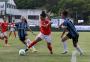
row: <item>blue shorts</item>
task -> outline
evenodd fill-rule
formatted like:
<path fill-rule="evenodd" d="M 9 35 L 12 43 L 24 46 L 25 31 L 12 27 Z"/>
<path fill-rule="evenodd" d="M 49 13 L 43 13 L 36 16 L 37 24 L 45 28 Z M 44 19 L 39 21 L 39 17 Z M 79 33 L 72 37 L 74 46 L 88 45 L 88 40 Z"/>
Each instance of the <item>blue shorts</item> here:
<path fill-rule="evenodd" d="M 73 40 L 73 45 L 76 46 L 78 42 L 79 34 L 77 33 L 74 38 L 69 32 L 67 35 L 67 37 L 68 37 Z"/>
<path fill-rule="evenodd" d="M 22 41 L 25 41 L 25 36 L 24 37 L 20 37 L 18 38 Z"/>

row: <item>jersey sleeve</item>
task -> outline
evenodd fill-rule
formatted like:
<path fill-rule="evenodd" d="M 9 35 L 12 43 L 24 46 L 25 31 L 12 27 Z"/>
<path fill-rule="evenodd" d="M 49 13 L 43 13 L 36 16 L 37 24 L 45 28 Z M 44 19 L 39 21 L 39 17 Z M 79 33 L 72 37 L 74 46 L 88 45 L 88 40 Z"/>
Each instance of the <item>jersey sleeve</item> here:
<path fill-rule="evenodd" d="M 19 23 L 15 23 L 15 24 L 16 29 L 19 25 Z"/>
<path fill-rule="evenodd" d="M 17 26 L 21 23 L 17 22 L 19 23 L 15 23 L 15 26 Z"/>
<path fill-rule="evenodd" d="M 63 26 L 67 26 L 67 21 L 64 21 L 63 24 Z"/>
<path fill-rule="evenodd" d="M 26 25 L 26 29 L 30 29 L 28 22 Z"/>

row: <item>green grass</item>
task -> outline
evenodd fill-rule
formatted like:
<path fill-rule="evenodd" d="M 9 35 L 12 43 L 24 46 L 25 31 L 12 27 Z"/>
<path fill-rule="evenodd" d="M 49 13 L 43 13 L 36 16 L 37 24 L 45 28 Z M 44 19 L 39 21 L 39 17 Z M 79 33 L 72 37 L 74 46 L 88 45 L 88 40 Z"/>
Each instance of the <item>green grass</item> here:
<path fill-rule="evenodd" d="M 20 42 L 18 38 L 14 39 L 12 38 L 14 38 L 13 34 L 9 39 L 9 44 L 12 46 L 8 47 L 2 47 L 4 42 L 5 41 L 0 40 L 0 62 L 70 62 L 72 53 L 74 50 L 74 48 L 72 44 L 71 40 L 68 40 L 68 45 L 69 53 L 65 55 L 61 54 L 62 51 L 63 53 L 63 48 L 61 43 L 60 40 L 61 40 L 60 38 L 61 32 L 53 32 L 52 35 L 52 42 L 53 50 L 54 54 L 52 55 L 50 55 L 48 49 L 47 50 L 47 45 L 45 41 L 42 41 L 40 42 L 36 45 L 34 46 L 36 47 L 38 51 L 37 53 L 33 53 L 29 51 L 29 53 L 25 56 L 19 56 L 18 51 L 20 50 L 18 49 L 24 48 L 24 45 Z M 90 62 L 90 32 L 80 32 L 79 44 L 81 48 L 82 48 L 84 52 L 84 56 L 79 56 L 79 54 L 77 54 L 77 62 Z M 32 40 L 34 40 L 35 36 L 33 36 L 30 32 L 29 35 L 30 33 L 29 38 Z M 38 34 L 38 32 L 34 32 L 37 34 Z"/>

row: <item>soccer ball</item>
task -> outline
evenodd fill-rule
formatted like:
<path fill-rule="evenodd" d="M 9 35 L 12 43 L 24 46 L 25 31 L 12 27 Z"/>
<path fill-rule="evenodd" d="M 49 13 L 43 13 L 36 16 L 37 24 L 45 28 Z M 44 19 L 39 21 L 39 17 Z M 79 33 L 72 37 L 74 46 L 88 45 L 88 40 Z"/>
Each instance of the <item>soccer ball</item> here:
<path fill-rule="evenodd" d="M 19 51 L 19 55 L 20 55 L 24 56 L 26 53 L 24 49 L 20 49 Z"/>

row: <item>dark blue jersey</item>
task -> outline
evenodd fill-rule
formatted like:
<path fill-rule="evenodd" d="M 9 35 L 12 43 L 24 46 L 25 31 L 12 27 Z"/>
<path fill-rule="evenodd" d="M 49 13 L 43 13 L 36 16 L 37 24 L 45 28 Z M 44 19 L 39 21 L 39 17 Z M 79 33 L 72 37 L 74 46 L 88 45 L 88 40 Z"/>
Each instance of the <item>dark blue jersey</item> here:
<path fill-rule="evenodd" d="M 76 29 L 74 25 L 69 19 L 65 19 L 64 23 L 63 24 L 65 27 L 66 25 L 66 28 L 71 36 L 74 37 L 78 34 Z"/>
<path fill-rule="evenodd" d="M 18 31 L 19 38 L 20 37 L 25 37 L 27 35 L 26 31 L 29 27 L 27 23 L 23 22 L 18 22 L 20 23 L 16 23 L 15 25 Z"/>

